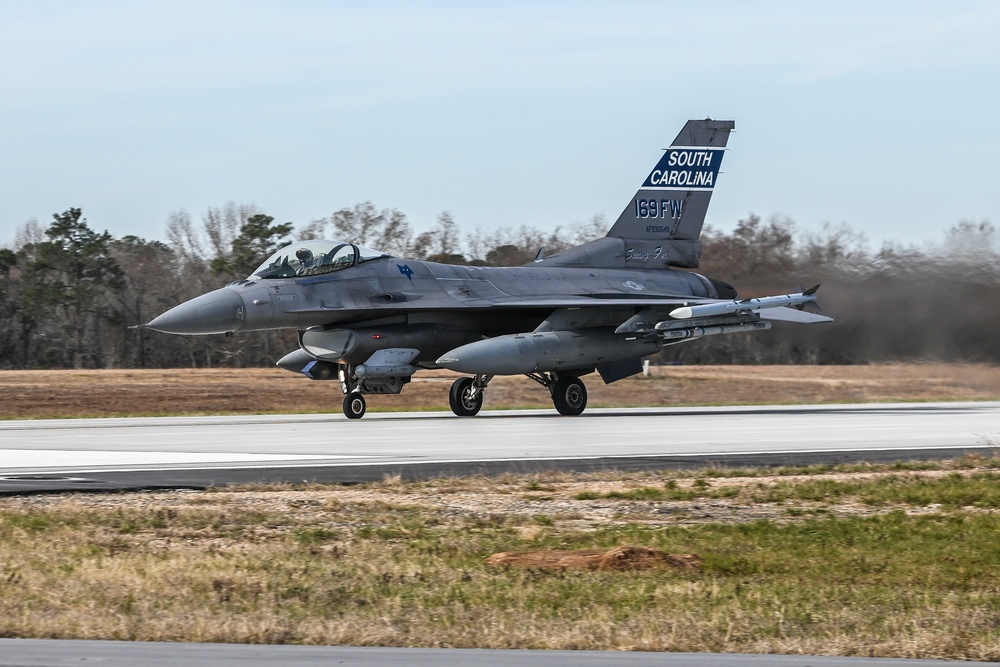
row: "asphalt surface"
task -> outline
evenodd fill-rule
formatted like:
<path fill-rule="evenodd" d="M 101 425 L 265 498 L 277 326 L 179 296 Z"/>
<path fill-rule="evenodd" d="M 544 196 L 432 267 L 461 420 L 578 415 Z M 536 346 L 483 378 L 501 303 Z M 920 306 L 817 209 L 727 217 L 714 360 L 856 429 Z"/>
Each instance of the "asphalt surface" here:
<path fill-rule="evenodd" d="M 162 667 L 197 667 L 203 665 L 217 667 L 259 667 L 267 665 L 292 665 L 299 667 L 338 665 L 353 667 L 369 667 L 375 665 L 411 665 L 417 667 L 445 667 L 473 665 L 504 667 L 644 667 L 648 666 L 741 667 L 936 667 L 952 663 L 930 660 L 728 654 L 656 653 L 456 649 L 416 649 L 369 647 L 272 646 L 262 645 L 142 643 L 98 641 L 0 639 L 0 667 L 57 667 L 82 664 L 98 664 L 104 667 L 132 667 L 139 665 Z M 975 663 L 996 666 L 1000 663 Z"/>
<path fill-rule="evenodd" d="M 511 471 L 685 468 L 706 465 L 781 465 L 951 457 L 971 452 L 992 453 L 1000 443 L 1000 402 L 968 403 L 881 404 L 660 409 L 595 409 L 579 417 L 562 417 L 549 410 L 485 412 L 474 418 L 457 418 L 448 413 L 372 413 L 355 422 L 338 415 L 321 415 L 0 421 L 0 494 L 124 489 L 191 488 L 253 482 L 365 482 L 397 474 L 405 479 Z"/>

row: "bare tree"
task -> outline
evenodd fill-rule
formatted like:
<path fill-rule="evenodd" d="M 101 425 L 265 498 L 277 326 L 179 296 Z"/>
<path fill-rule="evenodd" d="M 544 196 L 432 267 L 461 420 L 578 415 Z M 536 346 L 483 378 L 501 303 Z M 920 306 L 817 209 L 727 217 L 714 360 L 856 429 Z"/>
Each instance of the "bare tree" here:
<path fill-rule="evenodd" d="M 40 224 L 36 218 L 31 218 L 15 231 L 14 242 L 14 249 L 15 251 L 30 245 L 35 245 L 45 241 L 45 234 L 44 229 Z"/>
<path fill-rule="evenodd" d="M 171 248 L 182 257 L 189 261 L 195 260 L 206 261 L 206 256 L 202 240 L 192 221 L 190 214 L 184 208 L 171 212 L 168 216 L 166 233 Z"/>
<path fill-rule="evenodd" d="M 411 228 L 404 214 L 395 209 L 377 209 L 370 200 L 356 205 L 352 208 L 343 208 L 333 213 L 329 220 L 329 228 L 332 228 L 332 238 L 374 248 L 398 256 L 405 256 L 411 254 L 413 245 Z M 325 219 L 321 226 L 317 220 L 310 227 L 310 234 L 328 228 Z"/>
<path fill-rule="evenodd" d="M 226 256 L 230 252 L 233 242 L 239 234 L 242 226 L 254 216 L 263 213 L 255 204 L 240 203 L 240 204 L 231 201 L 220 207 L 209 207 L 203 215 L 203 229 L 209 242 L 209 246 L 214 258 Z"/>

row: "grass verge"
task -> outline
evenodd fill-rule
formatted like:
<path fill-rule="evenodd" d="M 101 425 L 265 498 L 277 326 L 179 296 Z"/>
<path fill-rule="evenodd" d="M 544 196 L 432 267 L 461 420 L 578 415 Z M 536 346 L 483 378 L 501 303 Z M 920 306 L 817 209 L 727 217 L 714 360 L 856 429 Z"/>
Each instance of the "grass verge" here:
<path fill-rule="evenodd" d="M 303 377 L 278 369 L 159 369 L 0 371 L 0 419 L 174 415 L 317 413 L 339 414 L 343 398 L 335 382 L 307 382 Z M 588 379 L 589 402 L 592 407 L 747 405 L 798 403 L 860 403 L 894 401 L 1000 400 L 1000 376 L 994 366 L 949 364 L 888 364 L 867 366 L 685 366 L 653 367 L 650 377 L 636 376 L 608 385 Z M 447 410 L 449 385 L 458 375 L 443 371 L 420 372 L 402 394 L 373 396 L 368 404 L 371 411 L 400 411 Z M 487 410 L 535 408 L 552 409 L 551 397 L 543 388 L 523 377 L 497 377 L 490 383 L 485 406 Z"/>
<path fill-rule="evenodd" d="M 1000 514 L 996 513 L 997 460 L 966 459 L 954 462 L 913 464 L 910 469 L 882 466 L 765 470 L 576 475 L 562 473 L 401 483 L 396 479 L 365 487 L 270 487 L 195 492 L 7 498 L 0 501 L 0 636 L 410 646 L 797 653 L 1000 660 Z M 701 556 L 702 571 L 547 572 L 489 568 L 483 562 L 492 553 L 511 550 L 606 548 L 624 543 Z"/>

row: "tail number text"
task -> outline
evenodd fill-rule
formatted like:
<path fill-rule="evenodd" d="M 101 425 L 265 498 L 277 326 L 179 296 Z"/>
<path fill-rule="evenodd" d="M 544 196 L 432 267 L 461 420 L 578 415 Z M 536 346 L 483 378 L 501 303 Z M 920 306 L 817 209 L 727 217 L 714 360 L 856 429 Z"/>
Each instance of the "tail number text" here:
<path fill-rule="evenodd" d="M 640 199 L 638 198 L 634 200 L 636 218 L 649 219 L 655 218 L 660 219 L 670 218 L 675 220 L 680 218 L 683 210 L 684 200 L 674 199 Z"/>

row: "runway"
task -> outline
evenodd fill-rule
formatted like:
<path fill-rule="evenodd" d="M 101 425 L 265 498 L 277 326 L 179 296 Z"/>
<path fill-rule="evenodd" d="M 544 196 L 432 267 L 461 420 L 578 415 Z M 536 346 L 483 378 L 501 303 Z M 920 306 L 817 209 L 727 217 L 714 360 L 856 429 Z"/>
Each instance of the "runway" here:
<path fill-rule="evenodd" d="M 397 473 L 405 478 L 511 470 L 684 467 L 702 465 L 794 464 L 955 456 L 971 451 L 991 452 L 1000 442 L 1000 402 L 684 408 L 592 409 L 580 417 L 562 417 L 549 410 L 483 412 L 475 418 L 458 418 L 448 413 L 372 413 L 355 422 L 338 415 L 305 415 L 18 421 L 0 421 L 0 493 L 141 488 L 200 488 L 231 483 L 291 481 L 361 482 Z"/>

